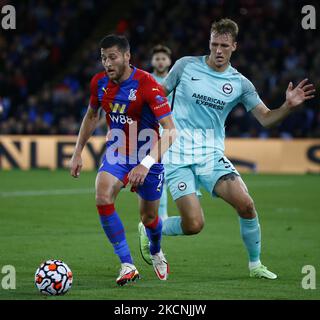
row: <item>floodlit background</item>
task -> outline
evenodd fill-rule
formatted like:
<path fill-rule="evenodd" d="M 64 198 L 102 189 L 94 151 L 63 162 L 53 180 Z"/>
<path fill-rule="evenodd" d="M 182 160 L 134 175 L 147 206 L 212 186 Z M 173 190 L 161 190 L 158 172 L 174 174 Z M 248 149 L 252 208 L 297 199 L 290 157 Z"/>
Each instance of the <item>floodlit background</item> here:
<path fill-rule="evenodd" d="M 5 110 L 0 122 L 0 134 L 77 134 L 81 120 L 88 103 L 88 85 L 92 75 L 102 69 L 99 57 L 99 40 L 107 34 L 113 32 L 126 35 L 130 41 L 132 54 L 132 64 L 150 71 L 150 49 L 159 42 L 168 46 L 173 50 L 173 62 L 184 55 L 203 55 L 208 53 L 208 39 L 212 22 L 222 17 L 230 17 L 239 24 L 240 30 L 238 41 L 238 49 L 232 58 L 232 65 L 253 82 L 265 103 L 272 108 L 278 107 L 283 103 L 285 90 L 290 80 L 295 83 L 307 76 L 319 89 L 320 55 L 319 26 L 317 30 L 304 30 L 301 25 L 302 17 L 301 8 L 312 1 L 275 0 L 271 1 L 246 0 L 232 1 L 214 0 L 140 1 L 110 1 L 106 0 L 52 1 L 14 1 L 17 13 L 17 29 L 13 31 L 0 31 L 0 97 Z M 320 111 L 318 98 L 305 104 L 305 108 L 288 118 L 281 126 L 271 130 L 264 130 L 252 116 L 239 107 L 234 110 L 227 121 L 227 134 L 231 137 L 279 137 L 283 138 L 320 137 Z M 101 134 L 99 129 L 95 134 Z"/>

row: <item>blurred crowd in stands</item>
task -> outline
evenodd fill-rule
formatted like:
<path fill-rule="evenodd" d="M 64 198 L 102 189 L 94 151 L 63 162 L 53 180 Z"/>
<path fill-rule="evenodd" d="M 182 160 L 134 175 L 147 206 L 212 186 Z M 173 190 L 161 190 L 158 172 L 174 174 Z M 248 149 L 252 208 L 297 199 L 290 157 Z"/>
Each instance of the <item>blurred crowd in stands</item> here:
<path fill-rule="evenodd" d="M 262 1 L 256 0 L 240 0 L 236 1 L 216 0 L 178 0 L 174 1 L 148 0 L 136 1 L 129 10 L 109 12 L 113 2 L 100 0 L 54 1 L 31 0 L 19 2 L 16 6 L 17 14 L 17 30 L 0 31 L 0 104 L 2 111 L 0 118 L 0 134 L 77 134 L 89 100 L 89 79 L 102 68 L 99 58 L 98 41 L 106 34 L 112 32 L 126 35 L 131 43 L 132 64 L 151 72 L 150 51 L 153 46 L 160 43 L 169 46 L 173 53 L 173 62 L 182 56 L 208 54 L 209 31 L 213 21 L 225 17 L 233 18 L 239 25 L 238 49 L 234 54 L 231 61 L 236 68 L 253 82 L 266 105 L 272 109 L 278 107 L 284 102 L 286 89 L 290 81 L 297 82 L 307 77 L 320 89 L 320 42 L 315 30 L 304 30 L 301 26 L 301 1 L 279 0 Z M 241 106 L 236 107 L 227 119 L 226 128 L 227 137 L 280 137 L 284 138 L 301 137 L 320 137 L 320 105 L 318 92 L 316 98 L 304 104 L 303 108 L 293 114 L 279 126 L 268 130 L 262 128 L 250 113 L 246 113 Z M 117 16 L 117 21 L 112 27 L 108 26 L 100 32 L 100 39 L 92 36 L 96 26 L 107 23 L 109 15 Z M 96 130 L 95 134 L 105 134 L 105 125 Z"/>

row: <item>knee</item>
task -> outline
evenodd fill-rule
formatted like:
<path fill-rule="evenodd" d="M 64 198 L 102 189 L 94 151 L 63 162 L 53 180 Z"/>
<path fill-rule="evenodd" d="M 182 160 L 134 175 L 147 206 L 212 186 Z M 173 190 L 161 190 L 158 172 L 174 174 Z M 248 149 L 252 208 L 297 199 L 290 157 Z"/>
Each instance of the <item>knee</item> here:
<path fill-rule="evenodd" d="M 109 194 L 105 194 L 97 193 L 96 196 L 96 205 L 105 205 L 112 204 L 114 201 L 113 197 Z"/>
<path fill-rule="evenodd" d="M 146 226 L 154 222 L 157 217 L 157 216 L 158 215 L 149 213 L 147 214 L 141 214 L 141 219 L 142 223 Z"/>
<path fill-rule="evenodd" d="M 254 207 L 254 202 L 251 197 L 249 197 L 239 202 L 239 203 L 236 207 L 236 209 L 240 217 L 249 219 L 251 218 L 255 218 L 256 214 L 255 205 Z"/>
<path fill-rule="evenodd" d="M 192 235 L 200 233 L 204 226 L 204 221 L 203 219 L 199 219 L 197 220 L 191 221 L 187 223 L 184 223 L 184 221 L 182 221 L 182 227 L 184 234 L 188 235 Z"/>

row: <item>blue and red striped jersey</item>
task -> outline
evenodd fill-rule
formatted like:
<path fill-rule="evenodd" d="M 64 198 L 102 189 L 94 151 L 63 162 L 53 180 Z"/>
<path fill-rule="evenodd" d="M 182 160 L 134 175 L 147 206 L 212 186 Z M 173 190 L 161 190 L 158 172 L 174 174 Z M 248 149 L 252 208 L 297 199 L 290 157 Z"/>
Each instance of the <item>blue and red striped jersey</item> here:
<path fill-rule="evenodd" d="M 132 67 L 133 69 L 129 78 L 119 84 L 117 84 L 110 80 L 106 72 L 101 72 L 97 74 L 92 78 L 90 88 L 91 92 L 90 103 L 90 107 L 96 109 L 102 107 L 106 113 L 106 118 L 109 131 L 107 137 L 107 148 L 111 146 L 116 139 L 118 150 L 121 154 L 130 155 L 134 152 L 139 152 L 140 148 L 148 142 L 149 150 L 159 138 L 159 120 L 162 118 L 171 114 L 171 110 L 164 92 L 162 86 L 158 84 L 150 74 L 138 68 Z M 148 139 L 145 135 L 150 135 L 151 131 L 153 136 Z"/>

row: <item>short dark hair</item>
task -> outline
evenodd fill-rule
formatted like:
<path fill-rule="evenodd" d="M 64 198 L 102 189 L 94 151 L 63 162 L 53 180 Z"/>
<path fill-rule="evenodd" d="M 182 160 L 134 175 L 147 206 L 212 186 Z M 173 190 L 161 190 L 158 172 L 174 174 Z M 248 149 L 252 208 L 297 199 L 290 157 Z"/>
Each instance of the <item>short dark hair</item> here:
<path fill-rule="evenodd" d="M 211 32 L 217 33 L 221 35 L 222 34 L 231 34 L 232 37 L 235 42 L 239 31 L 239 30 L 238 26 L 236 22 L 228 18 L 225 18 L 218 21 L 213 22 L 211 28 Z"/>
<path fill-rule="evenodd" d="M 157 53 L 164 53 L 170 58 L 171 58 L 171 54 L 172 54 L 171 50 L 166 46 L 159 44 L 153 47 L 151 52 L 152 56 Z"/>
<path fill-rule="evenodd" d="M 100 42 L 100 46 L 102 49 L 106 49 L 115 46 L 117 46 L 121 52 L 131 51 L 130 50 L 130 46 L 128 41 L 126 37 L 121 35 L 110 34 L 110 35 L 105 36 Z"/>

